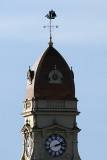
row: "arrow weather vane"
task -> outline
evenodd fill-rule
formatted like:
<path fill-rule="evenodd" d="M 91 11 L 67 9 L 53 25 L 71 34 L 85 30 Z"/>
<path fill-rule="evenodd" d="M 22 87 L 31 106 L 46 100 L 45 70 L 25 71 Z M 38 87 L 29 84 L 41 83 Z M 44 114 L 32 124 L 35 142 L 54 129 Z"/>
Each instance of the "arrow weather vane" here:
<path fill-rule="evenodd" d="M 44 28 L 49 27 L 50 29 L 50 39 L 49 46 L 52 46 L 53 45 L 52 41 L 52 37 L 51 32 L 52 27 L 54 27 L 58 28 L 58 26 L 52 26 L 51 21 L 51 20 L 56 18 L 57 16 L 55 12 L 56 11 L 50 10 L 52 11 L 48 11 L 50 12 L 44 17 L 48 17 L 46 18 L 50 19 L 50 26 L 44 26 Z"/>

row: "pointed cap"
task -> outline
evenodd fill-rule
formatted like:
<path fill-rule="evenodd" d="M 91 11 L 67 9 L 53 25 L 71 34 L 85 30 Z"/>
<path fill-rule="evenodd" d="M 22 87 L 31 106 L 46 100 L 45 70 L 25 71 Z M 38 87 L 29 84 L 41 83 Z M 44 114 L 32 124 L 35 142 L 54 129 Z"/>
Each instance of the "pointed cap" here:
<path fill-rule="evenodd" d="M 57 50 L 50 45 L 46 50 L 38 59 L 32 68 L 32 71 L 34 71 L 34 76 L 31 84 L 28 79 L 27 82 L 26 95 L 26 99 L 37 98 L 37 99 L 48 100 L 62 100 L 67 99 L 72 100 L 70 99 L 75 99 L 75 88 L 73 75 L 68 65 L 64 59 Z"/>

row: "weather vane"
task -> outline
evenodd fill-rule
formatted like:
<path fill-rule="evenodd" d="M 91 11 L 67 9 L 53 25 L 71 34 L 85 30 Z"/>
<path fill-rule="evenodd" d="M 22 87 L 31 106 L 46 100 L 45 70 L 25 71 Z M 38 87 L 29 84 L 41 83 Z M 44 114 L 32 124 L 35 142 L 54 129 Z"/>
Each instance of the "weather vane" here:
<path fill-rule="evenodd" d="M 52 26 L 51 20 L 56 18 L 57 16 L 55 12 L 55 11 L 52 10 L 50 11 L 49 12 L 45 17 L 48 17 L 46 18 L 50 19 L 50 25 L 48 26 L 44 26 L 44 28 L 49 27 L 50 29 L 50 40 L 49 45 L 53 46 L 51 45 L 53 45 L 52 41 L 52 37 L 51 32 L 52 27 L 54 27 L 58 28 L 57 24 L 56 26 Z"/>

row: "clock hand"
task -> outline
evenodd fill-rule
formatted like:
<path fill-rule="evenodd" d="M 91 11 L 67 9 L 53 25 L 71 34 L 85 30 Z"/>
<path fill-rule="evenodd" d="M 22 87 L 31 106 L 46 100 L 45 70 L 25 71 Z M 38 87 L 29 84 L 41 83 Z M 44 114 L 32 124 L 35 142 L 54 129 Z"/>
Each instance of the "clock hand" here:
<path fill-rule="evenodd" d="M 62 144 L 64 144 L 64 142 L 60 142 L 59 144 L 55 144 L 55 145 L 50 147 L 50 148 L 58 146 Z"/>
<path fill-rule="evenodd" d="M 59 142 L 61 143 L 55 145 L 55 147 L 63 144 L 63 142 Z"/>

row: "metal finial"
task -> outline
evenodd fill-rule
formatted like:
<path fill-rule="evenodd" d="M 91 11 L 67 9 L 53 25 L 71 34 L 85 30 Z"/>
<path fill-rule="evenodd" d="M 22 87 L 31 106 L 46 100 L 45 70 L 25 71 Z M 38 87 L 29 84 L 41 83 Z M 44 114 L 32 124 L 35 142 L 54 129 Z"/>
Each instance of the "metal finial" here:
<path fill-rule="evenodd" d="M 51 20 L 56 18 L 57 15 L 56 15 L 55 11 L 51 10 L 52 11 L 48 11 L 50 12 L 44 17 L 48 17 L 46 18 L 50 19 L 50 26 L 44 26 L 44 28 L 49 27 L 50 29 L 50 39 L 49 46 L 52 46 L 53 45 L 52 41 L 51 28 L 54 27 L 58 28 L 58 26 L 52 26 L 51 21 Z"/>

